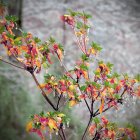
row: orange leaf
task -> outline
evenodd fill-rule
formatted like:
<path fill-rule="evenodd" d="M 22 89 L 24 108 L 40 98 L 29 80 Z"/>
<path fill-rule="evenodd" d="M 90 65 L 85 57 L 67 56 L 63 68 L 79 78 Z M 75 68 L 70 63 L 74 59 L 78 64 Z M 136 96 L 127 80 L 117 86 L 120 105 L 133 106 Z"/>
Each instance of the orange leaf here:
<path fill-rule="evenodd" d="M 83 77 L 87 80 L 88 80 L 88 73 L 85 71 L 81 72 L 83 73 Z"/>
<path fill-rule="evenodd" d="M 36 60 L 36 65 L 39 69 L 41 66 L 41 64 L 39 60 Z"/>
<path fill-rule="evenodd" d="M 21 46 L 21 49 L 24 51 L 28 51 L 28 47 L 26 46 Z"/>
<path fill-rule="evenodd" d="M 44 83 L 39 85 L 41 86 L 39 87 L 43 88 L 47 85 Z"/>
<path fill-rule="evenodd" d="M 63 57 L 62 52 L 59 48 L 57 51 L 57 52 L 59 59 L 62 60 L 62 55 Z"/>
<path fill-rule="evenodd" d="M 101 104 L 99 109 L 100 115 L 103 111 L 104 107 L 104 99 L 102 98 L 101 100 Z"/>

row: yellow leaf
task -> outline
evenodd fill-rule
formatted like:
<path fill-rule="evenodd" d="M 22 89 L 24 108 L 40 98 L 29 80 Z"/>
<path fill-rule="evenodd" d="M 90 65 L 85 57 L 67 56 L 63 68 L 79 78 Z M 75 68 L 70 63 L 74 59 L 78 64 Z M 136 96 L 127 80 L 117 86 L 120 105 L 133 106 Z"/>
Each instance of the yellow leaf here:
<path fill-rule="evenodd" d="M 52 129 L 58 130 L 56 121 L 52 119 L 49 119 L 48 125 L 51 130 L 54 130 Z"/>
<path fill-rule="evenodd" d="M 90 53 L 95 55 L 96 53 L 95 49 L 93 48 L 91 48 L 90 51 Z"/>
<path fill-rule="evenodd" d="M 78 103 L 74 100 L 72 100 L 69 102 L 69 106 L 72 107 Z"/>
<path fill-rule="evenodd" d="M 11 52 L 7 50 L 7 55 L 10 56 L 11 56 Z"/>
<path fill-rule="evenodd" d="M 64 117 L 66 115 L 62 113 L 60 113 L 59 115 L 58 113 L 58 117 Z"/>
<path fill-rule="evenodd" d="M 26 127 L 26 131 L 28 131 L 28 132 L 33 128 L 32 125 L 32 121 L 31 121 L 27 123 Z"/>
<path fill-rule="evenodd" d="M 74 85 L 70 85 L 69 88 L 70 91 L 72 91 L 76 88 L 75 87 Z"/>
<path fill-rule="evenodd" d="M 21 62 L 23 62 L 24 59 L 18 57 L 17 59 Z"/>
<path fill-rule="evenodd" d="M 76 36 L 79 37 L 83 35 L 83 33 L 79 31 L 80 32 L 75 32 Z"/>
<path fill-rule="evenodd" d="M 23 37 L 18 37 L 13 41 L 20 41 L 22 38 Z"/>

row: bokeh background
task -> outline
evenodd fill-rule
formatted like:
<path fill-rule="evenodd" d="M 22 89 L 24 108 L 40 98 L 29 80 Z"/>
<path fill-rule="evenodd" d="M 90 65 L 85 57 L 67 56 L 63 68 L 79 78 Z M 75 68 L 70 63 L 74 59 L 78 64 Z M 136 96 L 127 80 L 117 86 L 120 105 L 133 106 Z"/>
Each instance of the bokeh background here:
<path fill-rule="evenodd" d="M 85 11 L 92 14 L 93 18 L 90 20 L 92 27 L 89 34 L 90 41 L 98 42 L 103 47 L 103 51 L 99 57 L 106 62 L 109 61 L 114 64 L 114 71 L 122 73 L 128 73 L 132 75 L 140 74 L 140 1 L 139 0 L 2 0 L 0 1 L 6 3 L 7 7 L 6 13 L 10 15 L 17 15 L 19 18 L 18 26 L 25 31 L 32 33 L 43 40 L 46 40 L 50 35 L 54 37 L 65 46 L 65 57 L 64 62 L 69 70 L 74 64 L 80 54 L 80 52 L 76 46 L 74 37 L 69 27 L 65 26 L 60 20 L 60 16 L 66 12 L 68 8 L 80 11 Z M 39 138 L 33 134 L 28 134 L 25 130 L 25 126 L 31 114 L 38 113 L 44 110 L 48 111 L 50 109 L 43 98 L 40 94 L 29 74 L 7 65 L 0 62 L 0 140 L 38 140 Z M 134 124 L 138 129 L 137 133 L 138 137 L 138 140 L 140 139 L 140 102 L 136 100 L 136 103 L 131 103 L 134 101 L 130 99 L 130 103 L 126 105 L 118 112 L 110 111 L 107 115 L 112 119 L 123 125 L 130 122 Z M 87 116 L 86 109 L 82 104 L 78 112 L 76 108 L 67 112 L 71 118 L 70 128 L 66 132 L 68 136 L 68 140 L 79 140 L 82 132 L 85 126 L 84 125 L 87 121 Z M 49 72 L 57 75 L 62 73 L 63 70 L 55 59 L 54 64 Z M 0 55 L 14 62 L 13 58 L 7 58 L 6 55 L 1 46 L 0 47 Z M 39 74 L 38 77 L 40 81 L 43 81 L 43 75 Z M 57 139 L 54 135 L 53 140 Z"/>

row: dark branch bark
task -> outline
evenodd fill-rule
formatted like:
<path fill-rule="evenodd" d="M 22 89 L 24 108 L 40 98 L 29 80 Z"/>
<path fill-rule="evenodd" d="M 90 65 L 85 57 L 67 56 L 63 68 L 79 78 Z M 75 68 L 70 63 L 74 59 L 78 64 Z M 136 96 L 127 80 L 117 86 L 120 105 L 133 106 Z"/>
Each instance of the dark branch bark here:
<path fill-rule="evenodd" d="M 66 140 L 66 138 L 63 128 L 61 128 L 61 130 L 64 140 Z"/>
<path fill-rule="evenodd" d="M 51 101 L 46 95 L 44 91 L 40 85 L 34 74 L 35 73 L 31 73 L 32 76 L 36 84 L 40 89 L 42 92 L 41 92 L 44 97 L 46 100 L 55 111 L 57 110 L 57 109 Z"/>
<path fill-rule="evenodd" d="M 91 114 L 91 112 L 90 108 L 86 99 L 84 99 L 84 100 L 89 111 Z"/>
<path fill-rule="evenodd" d="M 59 98 L 57 103 L 57 107 L 56 107 L 58 111 L 59 109 L 59 107 L 60 101 L 62 97 L 62 92 Z"/>
<path fill-rule="evenodd" d="M 90 116 L 90 118 L 88 122 L 87 126 L 85 130 L 81 140 L 84 140 L 86 133 L 89 127 L 92 120 L 92 116 Z"/>
<path fill-rule="evenodd" d="M 25 68 L 18 66 L 12 63 L 2 59 L 0 59 L 0 61 L 1 61 L 15 67 L 21 69 L 25 70 Z"/>

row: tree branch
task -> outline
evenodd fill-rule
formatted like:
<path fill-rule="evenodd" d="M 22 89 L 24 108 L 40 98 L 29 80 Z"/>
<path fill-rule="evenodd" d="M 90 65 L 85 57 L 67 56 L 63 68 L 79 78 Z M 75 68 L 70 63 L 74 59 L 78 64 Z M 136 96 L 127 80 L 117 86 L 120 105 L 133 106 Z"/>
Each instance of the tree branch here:
<path fill-rule="evenodd" d="M 90 119 L 89 120 L 86 128 L 83 135 L 81 140 L 84 140 L 86 133 L 92 120 L 92 116 L 90 114 Z"/>
<path fill-rule="evenodd" d="M 42 92 L 41 92 L 44 97 L 46 100 L 55 111 L 57 110 L 57 109 L 51 101 L 46 95 L 44 91 L 40 85 L 34 74 L 35 73 L 31 73 L 32 76 L 36 84 L 40 89 Z"/>
<path fill-rule="evenodd" d="M 64 140 L 60 132 L 61 131 L 58 131 L 59 137 L 60 135 L 61 140 Z"/>
<path fill-rule="evenodd" d="M 91 114 L 91 112 L 90 108 L 86 99 L 84 99 L 84 100 L 89 111 Z"/>
<path fill-rule="evenodd" d="M 18 66 L 12 63 L 7 61 L 0 58 L 0 62 L 1 61 L 15 67 L 20 69 L 25 70 L 25 68 Z"/>
<path fill-rule="evenodd" d="M 61 130 L 64 140 L 66 140 L 66 138 L 63 128 L 61 128 Z"/>
<path fill-rule="evenodd" d="M 98 108 L 94 114 L 93 113 L 93 117 L 94 117 L 100 114 L 98 111 L 100 110 Z M 122 99 L 122 97 L 126 91 L 126 90 L 125 88 L 121 95 L 121 99 L 116 100 L 118 101 Z M 105 112 L 109 109 L 113 107 L 112 105 L 111 107 L 107 107 L 107 108 L 102 111 Z M 107 104 L 111 102 L 112 102 L 112 100 L 107 103 Z M 117 102 L 120 103 L 122 102 Z"/>
<path fill-rule="evenodd" d="M 62 92 L 58 100 L 56 109 L 59 110 L 59 104 L 62 97 Z"/>

